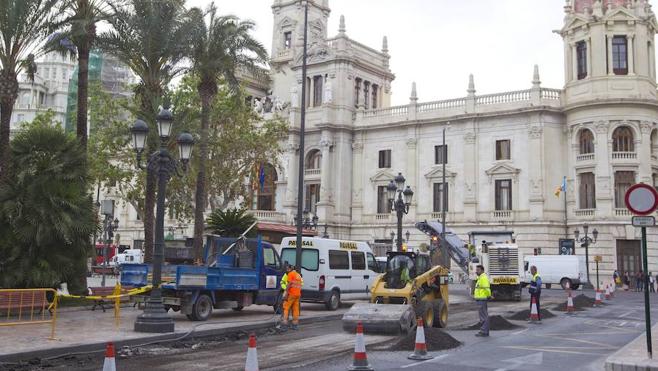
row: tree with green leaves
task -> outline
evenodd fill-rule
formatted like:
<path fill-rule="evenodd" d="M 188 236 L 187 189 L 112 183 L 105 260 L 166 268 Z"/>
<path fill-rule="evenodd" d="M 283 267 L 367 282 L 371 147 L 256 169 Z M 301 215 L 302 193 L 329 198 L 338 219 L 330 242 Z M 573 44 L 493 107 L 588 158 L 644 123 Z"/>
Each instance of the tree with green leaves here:
<path fill-rule="evenodd" d="M 146 154 L 153 153 L 158 147 L 159 141 L 155 118 L 170 81 L 184 69 L 179 63 L 189 54 L 191 28 L 183 0 L 126 0 L 126 4 L 113 6 L 113 16 L 108 20 L 113 29 L 98 35 L 98 45 L 104 51 L 113 55 L 132 70 L 140 80 L 135 89 L 137 104 L 135 115 L 147 122 L 150 127 Z M 148 261 L 152 255 L 154 238 L 154 212 L 156 185 L 156 174 L 148 170 L 145 183 L 144 216 L 145 259 Z"/>
<path fill-rule="evenodd" d="M 62 126 L 52 125 L 52 112 L 41 116 L 21 130 L 11 142 L 13 175 L 0 185 L 0 287 L 52 287 L 62 282 L 68 282 L 72 292 L 83 292 L 87 283 L 81 279 L 80 266 L 85 267 L 90 251 L 89 239 L 97 227 L 87 188 L 87 177 L 84 165 L 86 153 L 75 137 L 65 134 Z"/>
<path fill-rule="evenodd" d="M 0 0 L 0 143 L 0 180 L 8 178 L 11 151 L 9 147 L 10 123 L 14 105 L 17 99 L 19 90 L 18 75 L 25 70 L 28 79 L 33 81 L 36 70 L 35 60 L 39 55 L 38 46 L 47 38 L 47 31 L 54 18 L 52 11 L 58 0 Z"/>
<path fill-rule="evenodd" d="M 61 18 L 49 26 L 54 32 L 46 46 L 47 51 L 57 51 L 61 53 L 76 56 L 78 63 L 76 128 L 77 136 L 83 146 L 87 146 L 87 115 L 89 57 L 96 40 L 97 23 L 109 19 L 111 12 L 110 0 L 60 0 L 57 9 Z"/>
<path fill-rule="evenodd" d="M 206 170 L 208 157 L 209 125 L 211 110 L 211 104 L 218 91 L 219 78 L 222 78 L 224 83 L 233 91 L 237 91 L 239 84 L 237 75 L 240 69 L 256 75 L 263 74 L 260 65 L 265 64 L 267 60 L 267 52 L 263 45 L 252 37 L 251 33 L 255 25 L 252 21 L 243 21 L 234 16 L 218 16 L 216 6 L 212 2 L 205 13 L 200 8 L 194 8 L 189 12 L 194 26 L 191 59 L 193 65 L 192 72 L 198 79 L 197 91 L 201 100 L 201 126 L 199 132 L 199 162 L 197 168 L 197 177 L 195 198 L 194 249 L 196 262 L 200 262 L 203 248 L 204 214 L 207 205 L 206 178 Z"/>
<path fill-rule="evenodd" d="M 208 227 L 212 233 L 225 237 L 235 237 L 239 236 L 247 230 L 256 220 L 254 216 L 246 212 L 246 209 L 234 208 L 230 208 L 225 210 L 217 209 L 210 214 L 207 221 Z M 257 230 L 254 226 L 247 234 L 247 237 L 252 237 L 256 235 Z"/>

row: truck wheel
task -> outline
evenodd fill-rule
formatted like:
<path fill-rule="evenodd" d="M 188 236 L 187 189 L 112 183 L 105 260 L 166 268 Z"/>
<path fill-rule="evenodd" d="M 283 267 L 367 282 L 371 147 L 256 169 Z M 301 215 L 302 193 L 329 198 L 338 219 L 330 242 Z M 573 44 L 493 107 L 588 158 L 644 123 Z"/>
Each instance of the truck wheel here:
<path fill-rule="evenodd" d="M 192 312 L 191 316 L 193 321 L 206 321 L 211 315 L 213 306 L 211 298 L 205 294 L 200 294 L 197 299 L 192 308 Z"/>
<path fill-rule="evenodd" d="M 325 302 L 325 306 L 327 310 L 334 311 L 338 309 L 340 305 L 340 292 L 336 290 L 332 290 L 331 295 L 327 301 Z"/>
<path fill-rule="evenodd" d="M 415 306 L 415 313 L 417 318 L 422 318 L 424 328 L 429 328 L 434 326 L 435 310 L 434 312 L 433 303 L 429 301 L 425 301 L 421 300 Z"/>
<path fill-rule="evenodd" d="M 573 286 L 572 281 L 568 278 L 563 278 L 560 282 L 561 287 L 565 290 L 567 289 L 567 283 L 569 288 L 573 288 Z"/>
<path fill-rule="evenodd" d="M 448 309 L 443 299 L 438 299 L 433 301 L 433 309 L 434 315 L 433 326 L 439 328 L 444 328 L 447 326 L 448 318 Z"/>

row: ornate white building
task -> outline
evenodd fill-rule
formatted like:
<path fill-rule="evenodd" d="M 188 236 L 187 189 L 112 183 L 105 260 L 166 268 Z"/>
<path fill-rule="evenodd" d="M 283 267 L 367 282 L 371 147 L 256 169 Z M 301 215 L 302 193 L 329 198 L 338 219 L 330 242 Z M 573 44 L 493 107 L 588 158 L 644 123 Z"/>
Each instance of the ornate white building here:
<path fill-rule="evenodd" d="M 252 86 L 250 92 L 260 99 L 255 108 L 265 116 L 279 114 L 289 118 L 290 132 L 284 156 L 267 168 L 265 183 L 254 196 L 253 213 L 263 221 L 292 224 L 296 209 L 301 95 L 306 95 L 306 117 L 304 189 L 304 208 L 317 215 L 332 237 L 365 241 L 385 246 L 391 244 L 391 232 L 395 230 L 395 216 L 387 208 L 385 185 L 401 172 L 415 193 L 409 214 L 404 218 L 404 232 L 409 231 L 411 247 L 427 241 L 425 236 L 414 228 L 414 222 L 440 218 L 442 191 L 447 193 L 447 223 L 462 236 L 474 230 L 512 230 L 526 255 L 540 249 L 542 254 L 557 254 L 559 238 L 574 238 L 574 231 L 586 224 L 598 230 L 598 240 L 589 248 L 591 266 L 595 255 L 602 255 L 601 271 L 607 281 L 614 268 L 632 273 L 640 269 L 639 231 L 630 225 L 631 216 L 623 204 L 623 194 L 630 185 L 639 181 L 656 185 L 658 173 L 658 99 L 656 95 L 655 37 L 658 24 L 647 0 L 566 0 L 564 24 L 558 33 L 564 40 L 565 85 L 561 90 L 542 87 L 538 68 L 528 70 L 529 89 L 478 96 L 473 75 L 469 79 L 466 97 L 421 103 L 413 86 L 408 105 L 390 107 L 391 82 L 395 77 L 389 66 L 390 57 L 385 36 L 380 51 L 349 38 L 343 17 L 336 36 L 328 37 L 327 22 L 330 12 L 328 0 L 309 0 L 309 33 L 307 89 L 302 93 L 303 8 L 298 0 L 274 0 L 272 7 L 274 19 L 271 70 L 272 83 L 268 90 Z M 658 272 L 658 235 L 650 230 L 649 269 Z M 289 102 L 282 107 L 262 105 L 269 100 Z M 554 195 L 566 176 L 566 194 Z M 446 162 L 446 184 L 442 184 L 442 162 Z M 441 147 L 443 128 L 447 128 L 446 147 Z M 586 253 L 577 245 L 576 254 Z"/>
<path fill-rule="evenodd" d="M 308 71 L 306 95 L 305 208 L 318 215 L 321 224 L 327 223 L 331 237 L 386 243 L 395 229 L 394 215 L 388 211 L 384 186 L 401 172 L 415 193 L 403 230 L 411 232 L 410 245 L 415 246 L 426 238 L 412 226 L 415 221 L 440 218 L 442 189 L 447 191 L 448 225 L 464 236 L 472 230 L 513 230 L 527 255 L 540 247 L 542 254 L 557 254 L 559 238 L 574 238 L 574 230 L 586 224 L 599 232 L 597 242 L 590 247 L 590 261 L 597 254 L 604 258 L 600 266 L 606 277 L 615 269 L 633 272 L 640 269 L 639 231 L 630 225 L 630 215 L 623 203 L 623 194 L 630 185 L 637 182 L 656 184 L 658 169 L 657 109 L 654 37 L 658 24 L 647 0 L 579 0 L 566 2 L 564 24 L 559 34 L 564 40 L 565 86 L 561 89 L 542 88 L 537 66 L 527 90 L 478 96 L 472 75 L 464 98 L 419 103 L 414 85 L 407 105 L 390 107 L 390 86 L 392 79 L 386 37 L 379 51 L 350 39 L 342 16 L 337 36 L 328 37 L 327 22 L 330 11 L 327 0 L 310 1 Z M 301 64 L 303 9 L 297 0 L 275 0 L 273 5 L 272 84 L 273 96 L 290 97 L 289 117 L 291 128 L 286 154 L 265 192 L 276 195 L 267 209 L 254 212 L 261 217 L 290 224 L 296 211 L 301 91 Z M 555 191 L 566 175 L 566 221 L 564 193 L 556 198 Z M 658 265 L 654 263 L 658 250 L 650 247 L 650 269 L 658 272 Z M 442 161 L 446 161 L 446 185 L 442 184 Z M 447 128 L 446 148 L 441 147 L 443 128 Z M 651 243 L 658 242 L 657 236 L 651 232 Z M 576 254 L 585 254 L 578 244 Z"/>

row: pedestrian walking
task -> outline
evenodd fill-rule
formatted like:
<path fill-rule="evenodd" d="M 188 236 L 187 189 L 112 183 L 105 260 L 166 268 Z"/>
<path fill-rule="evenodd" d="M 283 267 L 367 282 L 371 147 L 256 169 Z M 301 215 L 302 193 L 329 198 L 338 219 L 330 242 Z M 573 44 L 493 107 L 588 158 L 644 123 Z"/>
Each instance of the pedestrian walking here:
<path fill-rule="evenodd" d="M 658 272 L 655 277 L 655 280 L 657 286 L 658 284 Z"/>
<path fill-rule="evenodd" d="M 282 324 L 277 328 L 287 331 L 290 312 L 292 312 L 292 329 L 297 330 L 298 328 L 300 312 L 300 308 L 301 290 L 303 283 L 301 275 L 293 269 L 293 266 L 286 262 L 285 267 L 286 272 L 282 278 L 281 283 L 281 287 L 284 292 L 283 295 L 283 311 Z"/>
<path fill-rule="evenodd" d="M 483 337 L 489 337 L 489 318 L 488 314 L 487 301 L 492 297 L 491 292 L 489 279 L 484 272 L 484 265 L 477 265 L 476 269 L 477 279 L 474 290 L 474 298 L 478 306 L 478 312 L 481 325 L 480 331 L 474 336 Z"/>
<path fill-rule="evenodd" d="M 629 273 L 627 272 L 625 272 L 623 278 L 623 287 L 624 291 L 628 291 L 630 287 L 630 280 Z"/>
<path fill-rule="evenodd" d="M 648 276 L 649 280 L 649 291 L 651 292 L 655 292 L 655 279 L 652 273 L 653 272 L 649 272 Z"/>
<path fill-rule="evenodd" d="M 533 298 L 536 305 L 538 316 L 538 320 L 541 321 L 540 301 L 541 287 L 542 283 L 541 278 L 537 270 L 536 266 L 532 265 L 530 271 L 532 276 L 529 288 L 529 292 L 531 297 L 530 302 L 530 309 L 532 312 L 532 308 Z"/>
<path fill-rule="evenodd" d="M 620 275 L 618 271 L 619 270 L 615 270 L 613 274 L 613 281 L 615 285 L 617 288 L 621 287 L 622 284 Z"/>
<path fill-rule="evenodd" d="M 639 292 L 641 287 L 641 273 L 639 270 L 635 275 L 635 286 L 634 290 L 635 292 Z"/>

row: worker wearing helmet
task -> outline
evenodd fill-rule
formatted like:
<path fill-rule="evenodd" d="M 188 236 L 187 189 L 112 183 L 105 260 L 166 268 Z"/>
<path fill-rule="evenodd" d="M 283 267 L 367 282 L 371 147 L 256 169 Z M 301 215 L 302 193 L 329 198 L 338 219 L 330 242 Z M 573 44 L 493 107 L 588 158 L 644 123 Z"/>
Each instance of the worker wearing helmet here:
<path fill-rule="evenodd" d="M 284 292 L 283 297 L 283 308 L 282 329 L 286 329 L 288 325 L 288 319 L 291 309 L 293 318 L 292 323 L 292 329 L 297 330 L 299 322 L 301 291 L 303 281 L 300 274 L 293 269 L 292 265 L 286 263 L 286 272 L 282 278 L 281 283 L 281 288 Z"/>
<path fill-rule="evenodd" d="M 481 325 L 481 330 L 474 336 L 485 337 L 489 337 L 489 320 L 487 302 L 491 296 L 490 282 L 487 276 L 484 272 L 484 265 L 477 265 L 476 269 L 477 279 L 474 290 L 474 298 L 479 308 L 479 317 Z"/>

